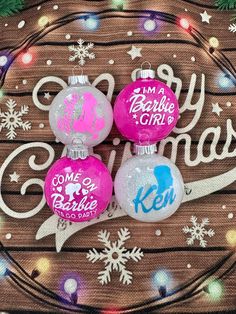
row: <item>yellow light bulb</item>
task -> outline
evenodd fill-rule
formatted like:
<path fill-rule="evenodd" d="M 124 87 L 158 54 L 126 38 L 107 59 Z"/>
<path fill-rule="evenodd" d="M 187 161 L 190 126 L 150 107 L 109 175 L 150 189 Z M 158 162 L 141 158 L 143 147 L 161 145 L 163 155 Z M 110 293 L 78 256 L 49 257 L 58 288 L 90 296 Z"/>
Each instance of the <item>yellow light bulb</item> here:
<path fill-rule="evenodd" d="M 234 229 L 227 231 L 226 235 L 226 239 L 229 244 L 229 245 L 234 246 L 236 246 L 236 230 L 232 230 Z"/>
<path fill-rule="evenodd" d="M 38 20 L 38 24 L 41 28 L 42 27 L 46 26 L 49 22 L 49 18 L 47 16 L 43 16 L 39 18 L 41 19 Z"/>
<path fill-rule="evenodd" d="M 209 39 L 209 43 L 211 47 L 216 48 L 219 46 L 219 41 L 216 37 L 212 37 Z"/>
<path fill-rule="evenodd" d="M 40 273 L 44 273 L 47 272 L 50 267 L 50 263 L 48 259 L 46 258 L 41 258 L 37 261 L 36 265 L 37 269 Z"/>

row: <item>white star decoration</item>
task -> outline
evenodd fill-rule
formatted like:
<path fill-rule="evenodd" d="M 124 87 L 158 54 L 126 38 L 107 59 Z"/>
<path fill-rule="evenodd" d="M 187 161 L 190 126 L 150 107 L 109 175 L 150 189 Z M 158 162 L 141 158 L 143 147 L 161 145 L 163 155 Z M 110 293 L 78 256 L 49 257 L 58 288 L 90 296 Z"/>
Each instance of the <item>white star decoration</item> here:
<path fill-rule="evenodd" d="M 52 97 L 51 96 L 49 92 L 45 93 L 44 94 L 44 98 L 48 100 Z"/>
<path fill-rule="evenodd" d="M 220 115 L 220 114 L 223 110 L 219 105 L 219 103 L 212 103 L 212 113 L 216 113 L 219 117 Z"/>
<path fill-rule="evenodd" d="M 126 53 L 130 55 L 132 60 L 133 60 L 138 57 L 142 57 L 142 56 L 141 52 L 142 48 L 139 48 L 133 45 L 132 46 L 131 50 L 130 50 Z"/>
<path fill-rule="evenodd" d="M 19 177 L 20 179 L 20 175 L 18 175 L 15 171 L 11 174 L 9 174 L 10 180 L 10 182 L 16 182 L 17 184 Z"/>
<path fill-rule="evenodd" d="M 209 24 L 210 23 L 210 19 L 213 17 L 210 15 L 205 11 L 202 13 L 200 13 L 202 20 L 202 22 L 205 22 Z"/>

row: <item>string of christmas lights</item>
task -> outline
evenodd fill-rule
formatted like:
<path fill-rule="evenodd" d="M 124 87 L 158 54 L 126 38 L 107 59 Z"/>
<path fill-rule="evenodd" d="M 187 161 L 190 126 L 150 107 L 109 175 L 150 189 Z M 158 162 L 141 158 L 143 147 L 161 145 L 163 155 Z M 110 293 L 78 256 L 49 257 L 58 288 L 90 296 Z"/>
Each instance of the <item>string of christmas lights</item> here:
<path fill-rule="evenodd" d="M 126 307 L 109 311 L 109 313 L 146 313 L 150 311 L 162 308 L 191 298 L 202 292 L 209 294 L 214 299 L 220 298 L 223 291 L 222 279 L 223 279 L 234 271 L 236 264 L 235 260 L 236 256 L 235 252 L 230 252 L 224 257 L 207 270 L 191 279 L 186 283 L 172 291 L 168 291 L 168 285 L 169 275 L 166 271 L 156 272 L 155 279 L 159 293 L 160 294 L 143 302 Z M 20 288 L 39 301 L 62 310 L 65 310 L 73 312 L 92 313 L 104 313 L 105 309 L 81 304 L 77 304 L 77 295 L 73 295 L 74 291 L 74 287 L 77 288 L 72 281 L 67 281 L 67 285 L 64 285 L 64 290 L 69 296 L 70 301 L 55 293 L 37 281 L 29 274 L 21 266 L 9 253 L 5 248 L 1 242 L 0 244 L 1 251 L 6 257 L 0 266 L 0 275 L 4 276 L 10 280 Z M 19 273 L 23 274 L 23 279 L 13 271 L 9 269 L 8 265 L 15 268 Z M 217 276 L 215 274 L 225 266 L 227 262 L 229 264 L 223 272 Z M 45 297 L 49 298 L 50 300 L 45 299 Z M 214 276 L 214 279 L 209 279 Z"/>
<path fill-rule="evenodd" d="M 68 14 L 51 22 L 47 16 L 42 16 L 38 22 L 41 27 L 41 29 L 35 33 L 29 35 L 19 44 L 14 47 L 3 47 L 0 52 L 1 56 L 5 56 L 7 60 L 4 66 L 2 66 L 0 74 L 0 87 L 4 86 L 4 81 L 8 70 L 15 59 L 21 56 L 22 63 L 25 65 L 30 65 L 34 58 L 33 54 L 29 50 L 32 46 L 36 45 L 38 41 L 54 30 L 76 20 L 81 20 L 88 21 L 92 16 L 97 20 L 101 20 L 107 18 L 114 18 L 118 17 L 129 18 L 133 17 L 140 18 L 145 18 L 154 21 L 162 21 L 176 25 L 180 27 L 190 34 L 195 41 L 197 47 L 203 49 L 225 74 L 225 84 L 227 79 L 232 81 L 233 84 L 236 85 L 236 71 L 234 67 L 227 57 L 218 49 L 219 42 L 216 37 L 206 38 L 196 29 L 192 26 L 186 18 L 181 18 L 175 15 L 169 13 L 151 10 L 126 10 L 109 9 L 97 12 L 76 12 Z M 122 15 L 118 15 L 118 13 L 122 13 Z M 152 39 L 147 42 L 152 42 Z M 114 15 L 111 13 L 117 13 Z M 135 14 L 132 17 L 131 14 Z"/>
<path fill-rule="evenodd" d="M 215 9 L 217 7 L 221 10 L 228 10 L 231 8 L 225 7 L 220 7 L 219 3 L 221 2 L 222 3 L 227 5 L 227 3 L 234 2 L 235 4 L 236 0 L 216 0 L 215 5 L 214 4 L 210 5 L 212 4 L 199 3 L 195 1 L 191 0 L 180 0 L 183 2 L 188 4 L 192 4 L 199 7 L 211 9 Z M 53 0 L 42 0 L 37 3 L 28 5 L 24 5 L 26 6 L 20 11 L 25 11 L 49 2 Z M 120 5 L 120 7 L 124 7 L 125 1 L 126 0 L 112 0 L 113 5 L 117 7 L 117 9 Z M 101 2 L 106 0 L 98 0 L 101 1 Z M 91 1 L 89 0 L 84 0 L 87 1 Z"/>
<path fill-rule="evenodd" d="M 73 13 L 51 22 L 47 16 L 42 16 L 38 21 L 38 25 L 41 29 L 37 32 L 26 37 L 20 44 L 15 47 L 6 47 L 0 51 L 5 51 L 10 50 L 6 54 L 6 62 L 2 69 L 0 83 L 3 87 L 6 74 L 14 60 L 19 57 L 24 65 L 30 65 L 34 59 L 34 55 L 28 50 L 39 42 L 38 41 L 54 30 L 76 20 L 81 19 L 85 21 L 88 28 L 92 29 L 98 27 L 99 18 L 125 17 L 122 15 L 111 15 L 114 12 L 125 14 L 129 17 L 145 18 L 146 28 L 150 31 L 155 31 L 156 22 L 161 21 L 167 22 L 179 26 L 191 35 L 196 42 L 196 46 L 203 49 L 207 54 L 222 70 L 231 81 L 235 84 L 236 80 L 236 72 L 234 67 L 228 58 L 218 49 L 219 45 L 219 41 L 215 38 L 207 39 L 197 30 L 191 26 L 187 20 L 167 13 L 155 11 L 127 10 L 123 9 L 122 0 L 119 5 L 117 1 L 117 9 L 111 9 L 93 13 L 81 12 Z M 210 294 L 216 290 L 217 286 L 219 291 L 221 285 L 219 280 L 230 274 L 235 268 L 235 261 L 219 276 L 210 283 L 202 287 L 203 283 L 223 266 L 233 255 L 232 251 L 219 262 L 206 271 L 174 291 L 168 291 L 168 276 L 160 279 L 160 274 L 156 274 L 156 278 L 157 288 L 159 292 L 158 296 L 146 301 L 124 308 L 112 311 L 112 313 L 147 313 L 147 311 L 156 310 L 193 297 L 202 292 L 205 292 Z M 73 312 L 92 313 L 104 313 L 104 309 L 97 308 L 80 304 L 76 304 L 77 300 L 77 296 L 74 291 L 77 287 L 75 282 L 70 282 L 66 285 L 64 290 L 70 296 L 70 301 L 53 292 L 35 280 L 37 279 L 45 268 L 37 264 L 30 276 L 5 249 L 1 243 L 3 252 L 7 255 L 8 259 L 23 273 L 26 278 L 25 280 L 6 267 L 5 271 L 4 275 L 21 289 L 33 297 L 42 302 L 59 309 Z M 172 300 L 168 299 L 188 288 L 195 284 L 190 290 Z M 0 265 L 0 274 L 5 267 Z M 44 296 L 48 297 L 51 301 L 45 300 Z M 130 13 L 138 15 L 131 16 Z M 47 263 L 44 259 L 45 266 Z M 56 302 L 60 303 L 59 306 Z"/>

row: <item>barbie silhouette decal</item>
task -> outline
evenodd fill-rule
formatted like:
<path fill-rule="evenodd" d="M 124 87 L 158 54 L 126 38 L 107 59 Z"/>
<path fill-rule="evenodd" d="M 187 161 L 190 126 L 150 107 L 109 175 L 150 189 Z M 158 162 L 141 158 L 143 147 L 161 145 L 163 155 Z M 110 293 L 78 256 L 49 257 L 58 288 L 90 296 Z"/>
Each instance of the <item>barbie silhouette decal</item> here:
<path fill-rule="evenodd" d="M 74 93 L 65 98 L 64 103 L 65 106 L 64 111 L 65 115 L 63 117 L 59 117 L 57 121 L 57 126 L 59 130 L 69 133 L 72 132 L 88 133 L 93 139 L 97 139 L 100 131 L 104 128 L 105 124 L 104 117 L 100 117 L 97 111 L 97 106 L 98 104 L 96 98 L 92 94 L 87 92 L 81 95 Z"/>

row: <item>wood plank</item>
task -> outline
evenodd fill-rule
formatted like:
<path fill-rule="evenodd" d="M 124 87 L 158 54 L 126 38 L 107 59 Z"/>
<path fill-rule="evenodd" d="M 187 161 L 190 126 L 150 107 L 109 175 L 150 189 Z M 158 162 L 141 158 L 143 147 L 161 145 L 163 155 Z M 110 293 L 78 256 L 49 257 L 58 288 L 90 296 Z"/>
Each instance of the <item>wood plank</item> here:
<path fill-rule="evenodd" d="M 166 220 L 156 223 L 142 223 L 128 217 L 113 219 L 106 222 L 101 222 L 80 231 L 70 238 L 64 245 L 65 248 L 79 248 L 98 247 L 102 248 L 102 244 L 97 241 L 97 235 L 100 230 L 108 229 L 114 241 L 117 236 L 117 232 L 121 227 L 125 227 L 129 229 L 131 233 L 131 238 L 127 243 L 128 247 L 138 246 L 138 247 L 154 249 L 169 247 L 185 247 L 187 236 L 182 231 L 183 226 L 187 225 L 191 227 L 190 217 L 193 215 L 198 217 L 199 221 L 203 218 L 209 217 L 210 223 L 209 228 L 215 229 L 215 235 L 211 238 L 207 239 L 209 247 L 228 247 L 226 239 L 226 234 L 227 230 L 233 229 L 235 224 L 236 210 L 236 195 L 212 195 L 190 202 L 182 204 L 176 213 Z M 53 251 L 55 247 L 55 236 L 53 235 L 36 241 L 35 236 L 39 228 L 44 221 L 51 216 L 52 213 L 46 205 L 36 216 L 28 219 L 19 219 L 11 218 L 1 211 L 1 216 L 2 226 L 0 229 L 0 238 L 5 245 L 11 247 L 28 247 L 51 247 Z M 30 196 L 20 197 L 13 195 L 4 195 L 4 199 L 7 205 L 17 212 L 25 212 L 31 209 L 37 204 L 42 196 Z M 160 237 L 156 236 L 156 229 L 160 229 L 162 233 Z M 7 233 L 11 233 L 12 238 L 8 240 L 5 237 Z M 232 220 L 228 218 L 228 213 L 233 213 L 234 217 Z M 199 247 L 199 243 L 197 240 L 193 247 Z"/>
<path fill-rule="evenodd" d="M 216 153 L 226 158 L 222 160 L 213 160 L 210 162 L 211 158 L 206 164 L 197 159 L 199 153 L 197 152 L 198 144 L 192 143 L 190 147 L 191 160 L 188 162 L 189 148 L 184 144 L 178 145 L 176 166 L 178 166 L 182 174 L 185 183 L 208 178 L 222 174 L 234 168 L 234 157 L 228 157 L 224 154 L 222 154 L 225 144 L 218 144 L 217 146 Z M 30 178 L 35 177 L 44 180 L 48 169 L 41 171 L 33 171 L 29 166 L 28 161 L 31 155 L 36 155 L 36 163 L 40 165 L 44 163 L 48 160 L 48 151 L 42 148 L 38 147 L 31 149 L 27 149 L 23 152 L 17 155 L 8 166 L 4 174 L 2 186 L 2 191 L 19 191 L 23 183 Z M 118 145 L 106 144 L 101 144 L 94 149 L 94 153 L 102 157 L 103 162 L 108 165 L 110 159 L 110 155 L 113 150 L 116 152 L 115 158 L 113 164 L 112 171 L 113 179 L 120 166 L 123 158 L 125 156 L 129 157 L 130 151 L 131 149 L 129 144 L 122 143 Z M 7 144 L 1 144 L 2 152 L 0 156 L 0 164 L 15 150 L 21 145 L 17 144 Z M 60 157 L 63 150 L 63 146 L 58 144 L 51 144 L 49 147 L 51 146 L 55 152 L 55 161 Z M 169 158 L 171 157 L 171 151 L 176 152 L 176 149 L 168 142 L 164 150 L 164 155 Z M 13 173 L 15 171 L 21 176 L 18 183 L 11 184 L 9 175 Z M 210 155 L 211 144 L 204 144 L 204 156 L 206 157 Z M 32 186 L 26 192 L 40 192 L 41 188 L 38 185 Z M 236 184 L 235 182 L 225 189 L 235 190 Z M 235 149 L 235 144 L 232 144 L 229 148 L 229 152 L 233 152 Z M 195 162 L 196 166 L 188 166 L 190 161 Z M 187 161 L 185 161 L 185 155 Z"/>

